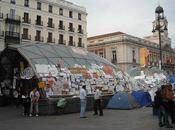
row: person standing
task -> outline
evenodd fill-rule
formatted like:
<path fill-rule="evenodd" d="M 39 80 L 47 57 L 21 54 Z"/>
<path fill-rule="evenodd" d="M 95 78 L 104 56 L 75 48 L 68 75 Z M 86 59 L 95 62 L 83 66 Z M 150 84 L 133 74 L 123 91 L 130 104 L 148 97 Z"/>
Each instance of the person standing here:
<path fill-rule="evenodd" d="M 86 108 L 87 98 L 86 100 L 87 96 L 86 91 L 86 87 L 84 84 L 80 90 L 80 118 L 87 118 L 85 115 Z"/>
<path fill-rule="evenodd" d="M 95 99 L 94 104 L 94 114 L 92 115 L 98 115 L 98 111 L 98 109 L 100 113 L 99 114 L 101 116 L 103 116 L 103 112 L 102 108 L 101 95 L 102 97 L 101 92 L 99 89 L 95 89 L 94 96 L 94 101 Z"/>
<path fill-rule="evenodd" d="M 37 117 L 39 112 L 38 107 L 38 102 L 40 95 L 37 89 L 38 88 L 34 88 L 30 93 L 31 102 L 30 109 L 30 115 L 28 116 L 32 116 L 32 114 L 34 113 L 33 110 L 33 106 L 35 108 L 35 113 Z"/>
<path fill-rule="evenodd" d="M 22 96 L 23 102 L 23 106 L 24 110 L 23 114 L 24 116 L 28 116 L 30 112 L 30 106 L 31 100 L 28 94 L 27 93 L 26 91 Z"/>

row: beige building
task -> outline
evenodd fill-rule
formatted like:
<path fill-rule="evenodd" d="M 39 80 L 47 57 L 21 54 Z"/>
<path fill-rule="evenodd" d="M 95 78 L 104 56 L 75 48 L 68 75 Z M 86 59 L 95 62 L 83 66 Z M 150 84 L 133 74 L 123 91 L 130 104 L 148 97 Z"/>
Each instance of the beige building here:
<path fill-rule="evenodd" d="M 7 45 L 12 44 L 32 43 L 36 43 L 40 42 L 47 43 L 61 44 L 79 47 L 86 47 L 87 37 L 87 23 L 86 19 L 87 15 L 85 8 L 64 0 L 0 0 L 0 50 L 3 50 Z"/>
<path fill-rule="evenodd" d="M 141 62 L 141 56 L 142 58 L 140 51 L 142 48 L 146 48 L 148 51 L 148 56 L 144 58 L 146 61 L 145 65 L 148 66 L 155 66 L 159 67 L 159 46 L 157 43 L 151 42 L 147 40 L 136 37 L 120 32 L 116 32 L 112 33 L 90 37 L 88 39 L 88 43 L 87 47 L 89 51 L 93 52 L 98 55 L 105 58 L 121 68 L 123 71 L 127 71 L 132 68 L 137 67 L 139 67 Z M 162 68 L 165 69 L 170 72 L 174 71 L 175 59 L 175 55 L 174 51 L 162 49 L 163 57 L 163 63 Z"/>

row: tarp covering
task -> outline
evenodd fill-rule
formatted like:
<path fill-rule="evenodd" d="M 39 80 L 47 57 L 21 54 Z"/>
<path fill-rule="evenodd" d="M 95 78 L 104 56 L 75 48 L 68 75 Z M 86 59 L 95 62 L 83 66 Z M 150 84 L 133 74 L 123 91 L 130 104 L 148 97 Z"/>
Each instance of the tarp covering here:
<path fill-rule="evenodd" d="M 133 109 L 139 107 L 139 105 L 135 99 L 130 93 L 124 92 L 117 92 L 110 100 L 107 106 L 107 108 L 114 109 Z"/>
<path fill-rule="evenodd" d="M 151 102 L 151 97 L 148 92 L 138 91 L 133 91 L 131 95 L 135 98 L 138 103 L 139 103 L 140 107 L 151 105 L 152 101 Z"/>

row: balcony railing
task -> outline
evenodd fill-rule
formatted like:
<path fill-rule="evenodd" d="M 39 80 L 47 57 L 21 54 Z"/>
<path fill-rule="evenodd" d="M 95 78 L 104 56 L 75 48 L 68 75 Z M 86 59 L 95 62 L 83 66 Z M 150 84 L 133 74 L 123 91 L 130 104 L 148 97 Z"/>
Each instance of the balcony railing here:
<path fill-rule="evenodd" d="M 55 43 L 55 39 L 53 38 L 47 38 L 47 42 L 51 43 Z"/>
<path fill-rule="evenodd" d="M 59 44 L 67 45 L 66 44 L 66 40 L 60 40 L 59 38 L 58 43 Z"/>
<path fill-rule="evenodd" d="M 31 35 L 22 34 L 22 39 L 29 40 L 31 40 Z"/>
<path fill-rule="evenodd" d="M 20 33 L 16 32 L 6 31 L 5 34 L 5 36 L 11 37 L 20 38 Z"/>
<path fill-rule="evenodd" d="M 35 36 L 35 41 L 38 41 L 43 42 L 44 41 L 44 37 L 41 37 Z"/>
<path fill-rule="evenodd" d="M 75 42 L 71 41 L 69 41 L 69 46 L 75 46 Z"/>
<path fill-rule="evenodd" d="M 75 29 L 73 27 L 69 27 L 68 30 L 68 31 L 73 32 L 74 32 Z"/>
<path fill-rule="evenodd" d="M 112 58 L 111 63 L 116 64 L 117 64 L 117 59 L 113 59 Z"/>
<path fill-rule="evenodd" d="M 43 21 L 42 21 L 37 20 L 35 21 L 36 25 L 43 26 Z"/>
<path fill-rule="evenodd" d="M 7 20 L 11 20 L 20 21 L 21 19 L 21 17 L 17 15 L 15 15 L 7 14 L 6 18 Z"/>
<path fill-rule="evenodd" d="M 60 25 L 59 24 L 58 29 L 63 30 L 65 30 L 65 26 L 64 25 Z"/>
<path fill-rule="evenodd" d="M 3 13 L 0 12 L 0 19 L 4 18 L 3 17 Z"/>
<path fill-rule="evenodd" d="M 78 29 L 78 33 L 84 34 L 83 33 L 84 31 L 82 29 Z"/>
<path fill-rule="evenodd" d="M 52 23 L 48 23 L 48 27 L 53 28 L 54 28 L 54 24 Z"/>
<path fill-rule="evenodd" d="M 30 18 L 26 19 L 25 20 L 23 16 L 23 21 L 21 22 L 31 24 L 31 19 Z"/>
<path fill-rule="evenodd" d="M 84 47 L 84 44 L 82 43 L 78 43 L 78 47 Z"/>

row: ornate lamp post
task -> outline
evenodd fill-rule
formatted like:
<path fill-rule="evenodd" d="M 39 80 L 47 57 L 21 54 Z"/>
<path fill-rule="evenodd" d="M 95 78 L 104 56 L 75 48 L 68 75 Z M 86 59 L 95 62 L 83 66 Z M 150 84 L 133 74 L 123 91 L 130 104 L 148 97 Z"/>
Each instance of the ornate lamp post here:
<path fill-rule="evenodd" d="M 164 15 L 164 11 L 162 7 L 160 6 L 158 6 L 155 11 L 156 16 L 156 20 L 155 23 L 153 27 L 153 31 L 151 32 L 155 33 L 153 32 L 158 31 L 159 41 L 159 47 L 160 55 L 159 68 L 162 69 L 162 46 L 161 43 L 162 45 L 161 41 L 162 43 L 161 38 L 161 33 L 164 33 L 162 32 L 167 31 L 167 28 L 165 24 L 161 25 L 160 20 L 165 18 Z"/>

